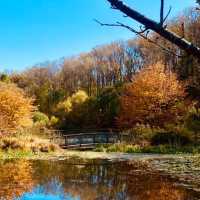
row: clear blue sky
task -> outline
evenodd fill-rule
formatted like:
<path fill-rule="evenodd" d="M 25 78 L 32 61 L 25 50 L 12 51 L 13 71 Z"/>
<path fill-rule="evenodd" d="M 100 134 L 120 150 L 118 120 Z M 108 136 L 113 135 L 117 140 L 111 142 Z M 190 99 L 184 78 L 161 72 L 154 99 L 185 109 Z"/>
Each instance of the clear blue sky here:
<path fill-rule="evenodd" d="M 21 70 L 37 63 L 49 60 L 54 60 L 64 56 L 68 56 L 75 55 L 81 52 L 89 51 L 94 47 L 98 45 L 108 43 L 115 40 L 126 39 L 133 37 L 133 34 L 126 30 L 106 27 L 101 27 L 92 20 L 95 18 L 100 20 L 103 22 L 114 22 L 118 20 L 126 20 L 116 11 L 109 9 L 109 5 L 106 0 L 0 0 L 0 71 L 9 70 Z M 159 4 L 160 0 L 124 0 L 138 10 L 155 19 L 159 16 Z M 170 16 L 174 16 L 186 7 L 194 5 L 195 0 L 167 0 L 166 10 L 171 5 L 173 5 L 173 11 Z"/>

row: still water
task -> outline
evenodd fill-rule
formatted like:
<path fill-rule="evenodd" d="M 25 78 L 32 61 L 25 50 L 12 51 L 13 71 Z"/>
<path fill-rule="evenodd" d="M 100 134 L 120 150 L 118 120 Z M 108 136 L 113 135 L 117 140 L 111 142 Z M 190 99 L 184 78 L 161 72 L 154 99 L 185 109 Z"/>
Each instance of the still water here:
<path fill-rule="evenodd" d="M 115 162 L 115 163 L 103 160 L 90 161 L 86 162 L 75 160 L 49 161 L 0 161 L 0 200 L 192 200 L 200 199 L 200 195 L 177 185 L 175 180 L 148 169 L 147 165 L 145 163 L 135 162 Z"/>

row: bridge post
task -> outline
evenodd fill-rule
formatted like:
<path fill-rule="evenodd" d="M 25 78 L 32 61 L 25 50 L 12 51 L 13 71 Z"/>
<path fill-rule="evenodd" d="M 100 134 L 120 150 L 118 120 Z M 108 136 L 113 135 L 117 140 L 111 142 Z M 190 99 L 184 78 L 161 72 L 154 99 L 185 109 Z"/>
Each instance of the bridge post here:
<path fill-rule="evenodd" d="M 122 133 L 119 133 L 118 136 L 119 139 L 118 139 L 120 142 L 121 143 L 123 138 L 122 137 Z"/>
<path fill-rule="evenodd" d="M 96 144 L 96 135 L 94 133 L 93 138 L 93 144 Z"/>
<path fill-rule="evenodd" d="M 109 141 L 109 134 L 107 132 L 106 137 L 106 142 L 108 145 Z"/>
<path fill-rule="evenodd" d="M 82 136 L 77 137 L 79 138 L 79 142 L 80 146 L 79 144 L 80 148 L 82 145 Z"/>
<path fill-rule="evenodd" d="M 65 140 L 65 146 L 68 146 L 67 136 L 64 136 Z"/>

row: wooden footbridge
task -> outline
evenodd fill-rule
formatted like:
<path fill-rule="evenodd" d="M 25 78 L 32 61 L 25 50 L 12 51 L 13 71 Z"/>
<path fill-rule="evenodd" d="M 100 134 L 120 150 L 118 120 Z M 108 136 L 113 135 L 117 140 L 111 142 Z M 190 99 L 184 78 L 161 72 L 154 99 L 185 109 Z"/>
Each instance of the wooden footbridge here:
<path fill-rule="evenodd" d="M 121 141 L 121 137 L 118 130 L 101 130 L 103 131 L 98 130 L 98 131 L 58 131 L 51 139 L 52 141 L 56 143 L 60 146 L 65 149 L 92 149 L 96 147 L 97 145 L 102 144 L 112 144 Z"/>

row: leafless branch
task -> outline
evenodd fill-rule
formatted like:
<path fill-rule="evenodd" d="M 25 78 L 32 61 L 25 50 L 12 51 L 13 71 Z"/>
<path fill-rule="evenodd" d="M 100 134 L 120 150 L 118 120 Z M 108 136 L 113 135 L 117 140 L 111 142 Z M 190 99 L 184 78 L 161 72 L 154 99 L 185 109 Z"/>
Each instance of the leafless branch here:
<path fill-rule="evenodd" d="M 131 27 L 120 22 L 112 23 L 114 24 L 103 23 L 95 19 L 93 20 L 102 26 L 119 27 L 121 27 L 127 29 L 132 32 L 139 36 L 140 37 L 144 39 L 158 47 L 165 51 L 178 57 L 182 57 L 182 56 L 177 54 L 169 49 L 159 44 L 155 41 L 149 37 L 148 36 L 149 32 L 151 32 L 147 29 L 149 28 L 145 28 L 144 30 L 140 31 L 138 31 Z"/>
<path fill-rule="evenodd" d="M 111 5 L 111 6 L 120 11 L 125 15 L 134 20 L 135 20 L 140 23 L 145 27 L 155 32 L 167 40 L 178 46 L 180 49 L 185 50 L 188 54 L 192 55 L 198 59 L 200 59 L 200 47 L 199 47 L 187 40 L 178 35 L 172 31 L 168 30 L 166 26 L 164 26 L 149 18 L 145 16 L 136 10 L 128 6 L 121 0 L 107 0 Z M 166 20 L 169 15 L 170 11 L 171 13 L 171 7 L 167 15 L 163 20 Z M 125 24 L 124 28 L 128 28 L 129 30 L 133 29 L 130 27 L 126 27 L 126 25 Z M 135 32 L 135 31 L 136 30 L 132 31 Z"/>
<path fill-rule="evenodd" d="M 145 30 L 137 31 L 131 27 L 122 23 L 118 22 L 112 24 L 104 23 L 101 22 L 96 19 L 93 20 L 102 26 L 106 26 L 117 27 L 121 27 L 125 28 L 138 35 L 144 33 L 149 29 L 147 28 L 143 29 Z"/>
<path fill-rule="evenodd" d="M 165 22 L 169 16 L 172 10 L 172 6 L 170 6 L 170 7 L 167 14 L 164 19 L 163 22 Z"/>

